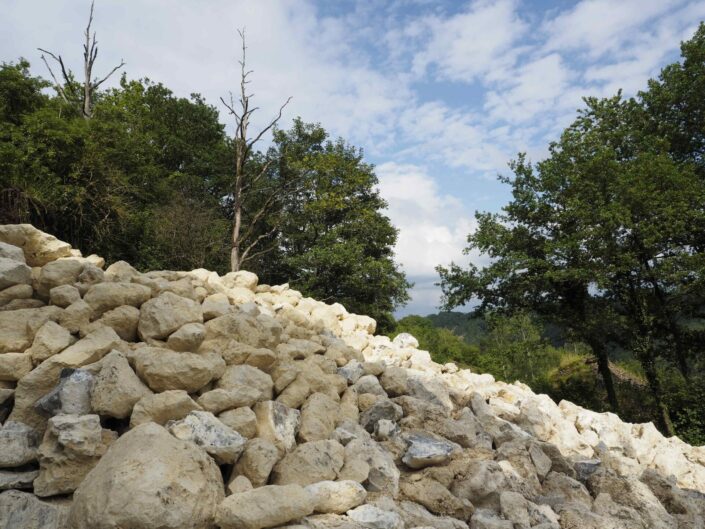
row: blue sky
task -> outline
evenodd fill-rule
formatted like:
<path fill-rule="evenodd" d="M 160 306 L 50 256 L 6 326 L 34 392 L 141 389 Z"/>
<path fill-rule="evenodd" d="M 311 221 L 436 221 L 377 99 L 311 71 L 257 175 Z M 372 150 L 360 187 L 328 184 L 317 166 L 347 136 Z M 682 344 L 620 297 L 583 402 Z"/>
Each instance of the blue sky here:
<path fill-rule="evenodd" d="M 293 96 L 283 124 L 297 116 L 320 123 L 335 136 L 339 135 L 365 150 L 367 159 L 376 165 L 382 193 L 389 203 L 389 215 L 401 232 L 395 255 L 415 285 L 412 302 L 399 314 L 436 312 L 439 294 L 434 265 L 483 259 L 462 254 L 466 236 L 474 227 L 474 211 L 498 211 L 508 198 L 507 188 L 496 181 L 497 173 L 507 173 L 507 162 L 523 150 L 535 161 L 545 155 L 547 146 L 573 118 L 583 96 L 610 96 L 621 88 L 628 96 L 636 93 L 662 66 L 677 59 L 679 42 L 690 37 L 705 14 L 705 0 L 457 1 L 415 0 L 256 0 L 146 0 L 139 2 L 97 0 L 95 26 L 100 44 L 98 74 L 124 58 L 128 75 L 161 81 L 181 96 L 200 91 L 213 105 L 237 83 L 235 28 L 246 27 L 255 96 L 264 122 L 288 96 Z M 89 2 L 85 0 L 0 0 L 0 60 L 29 59 L 37 73 L 45 74 L 36 47 L 60 51 L 76 69 L 80 65 L 81 39 Z"/>

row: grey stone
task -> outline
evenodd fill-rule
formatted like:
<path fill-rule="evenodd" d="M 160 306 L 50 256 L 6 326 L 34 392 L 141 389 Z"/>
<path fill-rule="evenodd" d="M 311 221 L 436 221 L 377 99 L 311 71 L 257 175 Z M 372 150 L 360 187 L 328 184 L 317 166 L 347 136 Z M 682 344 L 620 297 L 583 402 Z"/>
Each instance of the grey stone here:
<path fill-rule="evenodd" d="M 65 368 L 61 371 L 59 384 L 51 391 L 36 402 L 35 408 L 47 415 L 52 416 L 60 413 L 67 414 L 83 415 L 91 413 L 91 391 L 94 381 L 94 376 L 88 371 L 83 369 Z"/>
<path fill-rule="evenodd" d="M 574 462 L 573 467 L 575 470 L 577 479 L 583 482 L 587 481 L 589 477 L 593 474 L 600 468 L 601 464 L 601 459 L 587 459 L 585 460 L 579 460 Z"/>
<path fill-rule="evenodd" d="M 0 470 L 0 490 L 17 489 L 23 489 L 25 490 L 32 489 L 32 483 L 37 478 L 39 471 L 35 469 L 31 469 L 29 470 Z"/>
<path fill-rule="evenodd" d="M 41 500 L 32 494 L 13 490 L 8 490 L 0 494 L 0 526 L 4 529 L 69 529 L 68 516 L 70 505 L 69 501 L 50 502 Z"/>
<path fill-rule="evenodd" d="M 419 434 L 410 434 L 405 437 L 409 446 L 402 459 L 403 463 L 414 469 L 420 469 L 428 466 L 435 465 L 444 464 L 448 462 L 456 448 L 453 444 L 443 440 L 439 440 L 429 435 Z"/>
<path fill-rule="evenodd" d="M 348 362 L 345 366 L 338 368 L 338 374 L 344 377 L 349 384 L 355 384 L 364 374 L 364 368 L 363 364 L 358 361 L 354 359 Z"/>
<path fill-rule="evenodd" d="M 192 442 L 201 447 L 221 464 L 230 464 L 235 463 L 245 447 L 246 439 L 217 419 L 212 413 L 204 411 L 192 411 L 184 419 L 169 422 L 166 427 L 176 438 Z"/>
<path fill-rule="evenodd" d="M 9 468 L 22 466 L 37 459 L 37 450 L 39 443 L 39 435 L 34 429 L 24 423 L 12 421 L 7 421 L 0 431 L 0 468 Z"/>
<path fill-rule="evenodd" d="M 386 398 L 380 398 L 369 408 L 360 415 L 360 424 L 370 433 L 374 432 L 376 424 L 379 420 L 386 419 L 395 422 L 399 421 L 403 415 L 402 407 Z"/>

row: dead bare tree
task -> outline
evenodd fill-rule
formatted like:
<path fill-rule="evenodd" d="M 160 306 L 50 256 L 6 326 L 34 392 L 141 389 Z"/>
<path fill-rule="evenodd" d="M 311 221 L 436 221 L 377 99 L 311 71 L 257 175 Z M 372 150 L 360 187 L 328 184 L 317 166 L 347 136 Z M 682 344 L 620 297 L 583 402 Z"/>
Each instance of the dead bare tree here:
<path fill-rule="evenodd" d="M 101 79 L 93 78 L 93 67 L 98 54 L 98 45 L 95 31 L 91 36 L 91 28 L 94 11 L 94 1 L 92 1 L 88 23 L 85 32 L 84 54 L 84 78 L 82 86 L 77 83 L 71 71 L 66 68 L 62 56 L 41 48 L 37 49 L 42 52 L 41 58 L 45 64 L 54 82 L 57 91 L 62 99 L 67 103 L 77 105 L 85 119 L 91 119 L 93 111 L 93 102 L 95 91 L 118 70 L 126 64 L 123 60 Z M 44 54 L 48 55 L 60 66 L 63 84 L 58 79 Z"/>
<path fill-rule="evenodd" d="M 244 263 L 268 250 L 253 252 L 262 241 L 275 233 L 277 225 L 254 237 L 258 224 L 282 194 L 293 190 L 288 186 L 273 186 L 257 210 L 252 212 L 248 220 L 248 226 L 243 230 L 243 208 L 248 190 L 255 190 L 258 183 L 266 174 L 273 160 L 269 159 L 253 174 L 246 174 L 246 163 L 253 150 L 254 145 L 261 140 L 263 136 L 275 126 L 281 118 L 283 110 L 290 101 L 290 96 L 280 108 L 277 116 L 269 122 L 266 126 L 253 136 L 247 136 L 251 116 L 259 107 L 250 107 L 250 100 L 254 94 L 246 92 L 252 70 L 246 70 L 246 43 L 244 28 L 238 31 L 242 44 L 242 57 L 239 62 L 241 70 L 240 81 L 239 108 L 237 109 L 231 92 L 229 104 L 221 97 L 221 101 L 234 117 L 236 126 L 234 142 L 235 152 L 235 178 L 232 197 L 233 207 L 233 220 L 231 258 L 231 271 L 239 271 Z"/>

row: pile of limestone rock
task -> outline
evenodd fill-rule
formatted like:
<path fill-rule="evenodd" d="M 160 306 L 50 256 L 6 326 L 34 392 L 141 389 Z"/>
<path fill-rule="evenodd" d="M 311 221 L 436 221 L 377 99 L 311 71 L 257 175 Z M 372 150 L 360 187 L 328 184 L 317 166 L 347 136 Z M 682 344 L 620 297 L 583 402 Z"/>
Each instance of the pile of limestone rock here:
<path fill-rule="evenodd" d="M 650 424 L 625 424 L 612 414 L 597 414 L 564 401 L 558 404 L 519 383 L 509 384 L 447 364 L 436 365 L 411 335 L 376 336 L 372 318 L 350 314 L 340 304 L 325 305 L 284 286 L 258 285 L 257 277 L 248 271 L 220 275 L 206 270 L 139 272 L 123 261 L 106 267 L 98 256 L 83 257 L 67 244 L 28 225 L 0 225 L 0 527 L 7 529 L 144 529 L 235 528 L 440 529 L 589 529 L 705 528 L 705 450 L 662 435 Z"/>

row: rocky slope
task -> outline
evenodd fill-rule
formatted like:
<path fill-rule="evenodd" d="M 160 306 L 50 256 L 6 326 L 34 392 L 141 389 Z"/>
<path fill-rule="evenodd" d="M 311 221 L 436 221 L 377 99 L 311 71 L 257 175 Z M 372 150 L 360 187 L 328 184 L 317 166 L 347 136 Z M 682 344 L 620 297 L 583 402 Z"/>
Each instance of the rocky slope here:
<path fill-rule="evenodd" d="M 86 256 L 28 225 L 0 225 L 0 494 L 0 527 L 8 529 L 168 529 L 211 528 L 462 529 L 590 529 L 705 528 L 705 450 L 662 435 L 650 424 L 624 424 L 615 415 L 593 413 L 567 402 L 556 403 L 523 385 L 497 382 L 490 376 L 434 363 L 411 335 L 374 336 L 375 321 L 302 296 L 287 286 L 258 285 L 257 277 L 247 271 L 222 275 L 207 271 L 140 273 L 122 261 L 106 267 L 99 256 Z"/>

